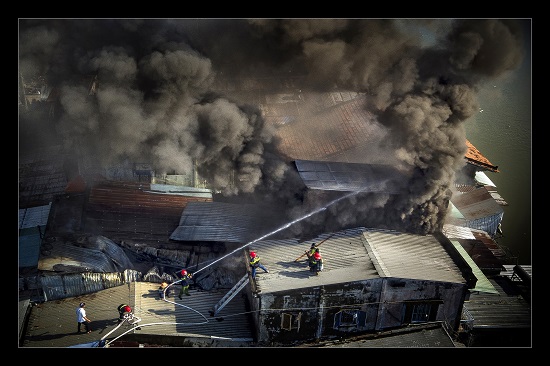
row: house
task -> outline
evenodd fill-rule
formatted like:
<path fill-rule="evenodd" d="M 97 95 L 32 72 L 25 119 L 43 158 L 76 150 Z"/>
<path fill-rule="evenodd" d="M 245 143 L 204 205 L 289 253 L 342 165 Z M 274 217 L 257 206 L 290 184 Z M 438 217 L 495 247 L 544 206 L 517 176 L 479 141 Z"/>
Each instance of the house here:
<path fill-rule="evenodd" d="M 458 329 L 460 322 L 463 303 L 477 282 L 471 268 L 442 234 L 424 236 L 376 229 L 354 228 L 320 236 L 302 243 L 295 240 L 262 240 L 249 245 L 247 249 L 258 254 L 270 273 L 258 272 L 255 280 L 251 280 L 252 299 L 250 305 L 256 326 L 258 343 L 273 346 L 349 336 L 362 333 L 375 332 L 406 327 L 413 324 L 433 322 L 444 322 L 451 329 Z M 301 255 L 314 243 L 320 243 L 319 248 L 324 260 L 324 269 L 318 277 L 311 273 Z"/>
<path fill-rule="evenodd" d="M 504 210 L 501 205 L 497 202 L 485 186 L 482 186 L 463 193 L 454 193 L 451 202 L 452 208 L 450 213 L 446 218 L 446 223 L 448 224 L 482 230 L 488 233 L 492 238 L 496 237 L 504 214 Z"/>
<path fill-rule="evenodd" d="M 238 262 L 239 270 L 246 268 L 246 252 L 256 249 L 271 272 L 267 274 L 260 272 L 254 281 L 248 275 L 234 279 L 237 285 L 247 284 L 230 301 L 218 291 L 197 299 L 203 310 L 224 304 L 226 312 L 231 304 L 242 311 L 244 301 L 251 310 L 256 340 L 263 345 L 292 344 L 366 333 L 374 334 L 406 329 L 421 324 L 438 322 L 455 331 L 464 323 L 462 305 L 479 285 L 477 277 L 469 263 L 455 253 L 454 245 L 440 235 L 415 235 L 377 229 L 353 228 L 318 235 L 313 239 L 263 237 L 262 233 L 248 230 L 259 223 L 270 229 L 276 222 L 267 222 L 267 212 L 248 211 L 246 216 L 241 214 L 249 206 L 243 206 L 236 215 L 228 214 L 217 217 L 218 210 L 224 213 L 228 205 L 215 205 L 208 190 L 196 192 L 198 177 L 194 175 L 178 177 L 181 181 L 194 183 L 189 189 L 162 184 L 156 186 L 154 171 L 147 163 L 135 163 L 129 171 L 117 168 L 98 170 L 92 161 L 78 161 L 78 171 L 87 191 L 77 190 L 78 195 L 65 195 L 75 175 L 67 169 L 69 157 L 61 151 L 55 153 L 55 170 L 42 172 L 42 167 L 51 168 L 39 159 L 31 166 L 26 159 L 20 162 L 20 209 L 26 209 L 39 204 L 46 205 L 51 218 L 49 235 L 77 231 L 73 245 L 93 231 L 108 238 L 107 248 L 119 244 L 125 248 L 135 248 L 167 265 L 194 266 L 219 258 L 218 250 L 223 245 L 243 246 Z M 330 93 L 320 97 L 324 100 L 317 116 L 319 122 L 339 127 L 331 134 L 320 135 L 304 121 L 292 126 L 288 113 L 267 108 L 280 125 L 278 131 L 284 153 L 292 159 L 310 159 L 330 165 L 332 159 L 347 163 L 336 163 L 340 168 L 359 163 L 355 158 L 372 152 L 366 141 L 380 139 L 382 132 L 374 123 L 363 123 L 373 118 L 361 106 L 361 94 Z M 130 287 L 137 299 L 154 291 L 156 285 L 144 282 L 155 276 L 109 272 L 75 273 L 47 277 L 47 299 L 72 300 L 80 296 L 99 296 L 116 289 Z M 321 248 L 325 260 L 325 269 L 319 277 L 310 277 L 306 264 L 295 260 L 314 242 L 324 241 Z M 69 252 L 87 265 L 96 260 L 105 264 L 96 268 L 111 268 L 112 250 L 93 257 L 82 248 Z M 491 209 L 486 217 L 469 216 L 470 200 L 461 209 L 461 222 L 491 219 L 485 227 L 493 230 L 501 215 Z M 466 160 L 476 170 L 498 171 L 496 167 L 482 159 L 469 142 Z M 64 243 L 51 243 L 32 232 L 36 243 L 43 243 L 42 259 L 52 255 L 65 261 L 73 260 L 50 248 Z M 184 221 L 207 206 L 215 208 L 210 214 L 211 221 Z M 366 182 L 373 192 L 386 192 L 389 188 L 379 179 Z M 390 168 L 372 164 L 366 170 L 378 178 Z M 300 100 L 300 95 L 289 104 L 288 98 L 278 97 L 278 105 L 287 109 Z M 342 181 L 332 179 L 329 191 L 348 190 L 349 186 L 341 186 Z M 322 194 L 321 180 L 313 179 L 308 184 Z M 224 223 L 244 225 L 233 232 L 223 228 Z M 175 326 L 167 331 L 176 336 L 188 330 Z M 218 328 L 212 328 L 205 336 L 215 338 L 221 334 Z M 158 309 L 148 303 L 149 308 L 162 314 L 170 309 Z M 55 268 L 69 269 L 68 263 L 59 262 Z M 214 223 L 215 232 L 199 226 Z M 107 180 L 95 180 L 98 174 L 106 175 Z M 198 230 L 192 233 L 183 230 L 186 226 Z M 231 296 L 237 293 L 235 287 L 226 294 Z M 212 276 L 203 280 L 218 283 Z M 90 92 L 95 91 L 98 85 L 93 83 Z M 69 211 L 66 201 L 73 201 Z M 29 282 L 38 277 L 26 277 Z M 108 314 L 102 318 L 107 323 Z"/>

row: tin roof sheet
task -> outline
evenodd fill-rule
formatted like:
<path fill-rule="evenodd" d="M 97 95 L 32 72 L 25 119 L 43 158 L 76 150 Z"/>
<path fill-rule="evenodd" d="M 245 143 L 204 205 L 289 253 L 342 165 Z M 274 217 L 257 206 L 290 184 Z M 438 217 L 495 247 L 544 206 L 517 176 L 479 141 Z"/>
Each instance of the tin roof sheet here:
<path fill-rule="evenodd" d="M 251 204 L 237 204 L 221 202 L 190 202 L 184 209 L 178 226 L 173 232 L 170 237 L 171 240 L 183 241 L 215 241 L 245 243 L 262 236 L 272 231 L 281 225 L 282 219 L 277 218 L 269 209 L 261 205 Z"/>
<path fill-rule="evenodd" d="M 488 191 L 486 187 L 481 187 L 465 193 L 453 194 L 451 200 L 453 204 L 467 220 L 473 220 L 490 216 L 503 214 L 504 211 L 501 205 L 499 205 Z"/>
<path fill-rule="evenodd" d="M 210 339 L 212 343 L 217 339 L 226 339 L 230 342 L 251 342 L 253 338 L 251 322 L 247 312 L 245 301 L 235 299 L 227 304 L 214 319 L 209 312 L 222 298 L 227 293 L 223 291 L 200 291 L 194 288 L 190 289 L 191 296 L 184 296 L 182 301 L 178 299 L 179 286 L 172 287 L 173 293 L 164 301 L 158 298 L 158 283 L 146 282 L 131 282 L 126 285 L 111 288 L 89 294 L 42 303 L 30 309 L 29 321 L 23 343 L 23 347 L 69 347 L 90 342 L 98 342 L 103 339 L 109 343 L 115 340 L 126 332 L 169 337 L 196 337 Z M 127 303 L 133 308 L 135 315 L 139 321 L 136 325 L 138 329 L 126 322 L 117 328 L 118 313 L 116 309 L 120 303 Z M 85 302 L 87 315 L 92 321 L 90 325 L 92 332 L 78 334 L 75 311 L 80 302 Z"/>
<path fill-rule="evenodd" d="M 430 235 L 424 236 L 389 231 L 360 228 L 353 228 L 331 234 L 326 233 L 305 242 L 299 242 L 295 239 L 265 240 L 255 242 L 249 246 L 249 250 L 255 250 L 270 272 L 265 274 L 262 270 L 257 271 L 256 284 L 263 293 L 275 292 L 321 285 L 367 280 L 372 278 L 393 277 L 459 283 L 466 283 L 459 269 L 436 238 Z M 314 243 L 319 243 L 323 241 L 319 247 L 324 263 L 324 269 L 318 277 L 310 273 L 305 256 L 300 257 Z"/>
<path fill-rule="evenodd" d="M 530 305 L 520 296 L 518 292 L 514 292 L 513 288 L 500 279 L 488 279 L 499 293 L 473 292 L 468 300 L 464 302 L 464 308 L 473 318 L 473 327 L 482 329 L 493 328 L 531 328 L 531 314 Z"/>
<path fill-rule="evenodd" d="M 301 160 L 296 160 L 295 164 L 302 179 L 308 188 L 313 189 L 343 191 L 357 191 L 374 192 L 397 193 L 396 182 L 402 182 L 406 175 L 390 165 L 332 162 Z"/>
<path fill-rule="evenodd" d="M 64 170 L 65 155 L 62 152 L 62 147 L 55 145 L 33 152 L 26 152 L 19 156 L 19 207 L 24 208 L 45 205 L 52 201 L 56 195 L 63 194 L 68 182 Z"/>

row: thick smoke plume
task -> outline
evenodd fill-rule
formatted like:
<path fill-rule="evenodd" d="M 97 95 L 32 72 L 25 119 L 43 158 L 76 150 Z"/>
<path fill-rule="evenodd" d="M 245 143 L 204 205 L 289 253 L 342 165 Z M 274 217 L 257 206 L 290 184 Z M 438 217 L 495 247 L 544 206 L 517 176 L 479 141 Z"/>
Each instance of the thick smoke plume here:
<path fill-rule="evenodd" d="M 476 90 L 480 83 L 503 75 L 520 65 L 523 55 L 522 22 L 515 20 L 479 19 L 453 20 L 317 19 L 242 19 L 42 20 L 32 19 L 19 22 L 19 68 L 24 81 L 44 77 L 48 85 L 60 86 L 61 112 L 55 134 L 37 128 L 40 124 L 28 117 L 20 118 L 20 134 L 26 142 L 49 138 L 60 138 L 66 149 L 90 156 L 104 166 L 125 161 L 151 162 L 157 172 L 190 173 L 194 163 L 213 188 L 225 196 L 250 195 L 282 205 L 290 217 L 298 217 L 335 197 L 305 199 L 300 180 L 285 157 L 278 153 L 276 133 L 263 119 L 258 105 L 223 92 L 218 86 L 221 80 L 231 80 L 236 83 L 244 77 L 274 78 L 288 74 L 300 76 L 302 92 L 325 92 L 339 89 L 366 94 L 365 109 L 375 116 L 378 127 L 384 130 L 383 140 L 364 142 L 386 162 L 412 172 L 409 181 L 399 182 L 403 195 L 360 193 L 291 228 L 297 233 L 331 230 L 350 225 L 391 228 L 427 234 L 441 227 L 456 172 L 463 166 L 466 149 L 463 123 L 477 111 Z M 97 75 L 99 82 L 97 97 L 92 101 L 88 96 L 88 90 L 77 76 Z M 357 162 L 377 162 L 374 157 L 357 156 Z"/>

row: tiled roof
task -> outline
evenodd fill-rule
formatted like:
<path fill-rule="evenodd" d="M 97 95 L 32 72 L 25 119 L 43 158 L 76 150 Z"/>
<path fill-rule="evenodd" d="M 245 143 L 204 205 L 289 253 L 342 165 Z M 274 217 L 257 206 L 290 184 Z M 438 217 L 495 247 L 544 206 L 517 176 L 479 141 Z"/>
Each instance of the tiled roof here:
<path fill-rule="evenodd" d="M 466 140 L 467 150 L 465 157 L 468 162 L 475 165 L 479 166 L 487 170 L 495 172 L 499 172 L 498 167 L 492 164 L 486 157 L 482 155 L 476 147 L 468 140 Z"/>
<path fill-rule="evenodd" d="M 266 122 L 277 126 L 276 133 L 281 140 L 279 147 L 282 153 L 292 159 L 317 160 L 330 160 L 330 157 L 367 145 L 368 141 L 379 140 L 384 132 L 376 123 L 368 123 L 375 118 L 364 109 L 364 96 L 355 95 L 353 99 L 341 101 L 336 105 L 332 98 L 327 98 L 327 102 L 320 104 L 320 110 L 314 112 L 296 108 L 294 115 L 285 115 L 287 104 L 275 104 L 269 105 L 270 110 L 265 115 Z M 313 94 L 305 94 L 302 98 L 312 98 Z M 365 162 L 363 161 L 351 160 L 350 162 Z M 324 94 L 326 98 L 332 94 Z M 285 119 L 281 122 L 282 115 Z M 359 154 L 354 154 L 359 158 Z"/>

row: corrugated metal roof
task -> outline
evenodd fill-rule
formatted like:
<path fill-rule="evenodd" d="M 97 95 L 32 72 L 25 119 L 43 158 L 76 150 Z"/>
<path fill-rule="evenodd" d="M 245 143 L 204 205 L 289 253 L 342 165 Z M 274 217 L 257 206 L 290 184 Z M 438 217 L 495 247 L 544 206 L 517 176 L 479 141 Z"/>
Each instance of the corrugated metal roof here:
<path fill-rule="evenodd" d="M 529 304 L 520 296 L 518 292 L 514 292 L 512 287 L 501 281 L 498 282 L 494 279 L 488 279 L 498 291 L 497 295 L 493 293 L 475 292 L 471 294 L 469 300 L 464 302 L 464 308 L 473 318 L 473 328 L 480 328 L 484 329 L 491 328 L 531 328 L 531 312 Z"/>
<path fill-rule="evenodd" d="M 246 243 L 270 232 L 279 227 L 282 219 L 276 217 L 271 210 L 260 205 L 250 204 L 238 204 L 219 202 L 190 202 L 184 209 L 178 226 L 170 236 L 170 240 L 185 241 L 212 241 Z"/>
<path fill-rule="evenodd" d="M 345 161 L 359 163 L 374 162 L 369 142 L 376 141 L 382 141 L 387 131 L 378 124 L 374 116 L 364 108 L 367 95 L 344 91 L 339 91 L 327 93 L 309 93 L 300 91 L 296 93 L 276 94 L 271 93 L 266 89 L 259 87 L 257 92 L 265 98 L 259 98 L 265 102 L 261 104 L 262 115 L 267 123 L 276 127 L 276 134 L 281 140 L 279 147 L 282 153 L 292 159 Z M 465 157 L 467 162 L 493 172 L 499 172 L 498 167 L 493 165 L 470 141 L 466 140 L 467 151 Z"/>
<path fill-rule="evenodd" d="M 64 170 L 64 164 L 66 156 L 62 152 L 62 147 L 54 145 L 31 153 L 26 152 L 19 156 L 19 207 L 24 208 L 42 205 L 45 205 L 52 201 L 56 195 L 63 194 L 68 182 Z"/>
<path fill-rule="evenodd" d="M 51 207 L 51 202 L 46 205 L 31 208 L 19 209 L 19 248 L 18 246 L 19 267 L 36 267 L 38 263 L 42 238 L 42 236 L 45 232 L 47 222 Z"/>
<path fill-rule="evenodd" d="M 456 192 L 451 199 L 452 208 L 451 214 L 446 216 L 445 223 L 459 226 L 470 227 L 476 229 L 483 230 L 493 237 L 497 234 L 504 214 L 504 210 L 501 205 L 496 202 L 485 186 L 463 193 Z"/>
<path fill-rule="evenodd" d="M 22 347 L 68 347 L 89 342 L 98 341 L 105 338 L 108 343 L 127 331 L 143 334 L 172 337 L 190 336 L 207 338 L 212 337 L 212 342 L 219 337 L 236 342 L 251 342 L 253 338 L 251 323 L 247 311 L 245 301 L 237 297 L 227 304 L 215 318 L 210 316 L 209 311 L 226 293 L 222 291 L 210 291 L 206 292 L 190 289 L 191 296 L 184 296 L 182 301 L 176 297 L 180 287 L 173 288 L 175 294 L 163 301 L 158 298 L 158 283 L 144 282 L 134 282 L 81 296 L 42 303 L 30 309 L 29 321 Z M 134 310 L 136 317 L 140 318 L 139 325 L 141 330 L 133 329 L 127 322 L 116 328 L 118 315 L 116 308 L 122 303 L 129 304 Z M 85 302 L 87 315 L 92 321 L 90 325 L 92 332 L 76 334 L 77 327 L 75 311 L 80 302 Z"/>
<path fill-rule="evenodd" d="M 40 253 L 40 248 L 42 239 L 38 227 L 33 228 L 24 229 L 19 231 L 18 253 L 19 263 L 19 268 L 28 267 L 37 267 Z M 40 230 L 45 231 L 46 227 L 42 226 Z"/>
<path fill-rule="evenodd" d="M 44 271 L 73 272 L 118 272 L 128 268 L 132 268 L 132 264 L 126 255 L 123 249 L 117 245 L 111 240 L 105 237 L 99 236 L 100 237 L 78 238 L 83 240 L 54 241 L 47 244 L 47 248 L 40 258 L 38 265 L 38 269 Z"/>
<path fill-rule="evenodd" d="M 484 231 L 465 227 L 461 227 L 448 224 L 444 224 L 442 233 L 449 239 L 454 239 L 459 242 L 469 256 L 476 264 L 480 268 L 484 271 L 500 271 L 503 267 L 503 263 L 506 259 L 506 254 L 488 233 Z"/>
<path fill-rule="evenodd" d="M 406 175 L 390 165 L 331 162 L 300 160 L 296 160 L 295 164 L 300 175 L 306 186 L 311 189 L 346 191 L 380 192 L 389 193 L 398 193 L 396 182 L 402 183 L 403 179 L 407 179 Z"/>
<path fill-rule="evenodd" d="M 490 184 L 486 184 L 482 187 L 484 187 L 498 204 L 503 206 L 507 206 L 508 204 L 503 198 L 497 191 L 495 186 Z M 461 193 L 465 193 L 474 191 L 480 187 L 479 185 L 463 184 L 455 184 L 456 191 Z M 482 172 L 476 172 L 476 178 L 478 174 L 482 174 Z"/>
<path fill-rule="evenodd" d="M 88 202 L 86 206 L 85 225 L 89 227 L 94 227 L 101 234 L 114 240 L 134 241 L 155 246 L 161 243 L 168 243 L 171 234 L 178 225 L 183 211 L 187 204 L 191 202 L 208 202 L 212 200 L 211 194 L 201 189 L 191 190 L 185 187 L 168 186 L 163 189 L 160 185 L 154 185 L 144 182 L 129 182 L 104 181 L 95 183 L 90 192 Z"/>
<path fill-rule="evenodd" d="M 475 177 L 474 179 L 478 182 L 484 185 L 488 185 L 492 186 L 496 188 L 496 186 L 483 171 L 478 171 L 475 173 Z"/>
<path fill-rule="evenodd" d="M 470 291 L 478 291 L 488 293 L 499 293 L 490 282 L 481 269 L 477 265 L 470 255 L 465 251 L 460 242 L 455 240 L 451 240 L 451 242 L 455 248 L 467 262 L 472 269 L 472 271 L 477 280 L 475 287 Z"/>
<path fill-rule="evenodd" d="M 51 208 L 51 201 L 48 204 L 40 206 L 29 208 L 23 208 L 19 209 L 19 229 L 28 228 L 35 228 L 38 226 L 44 226 L 47 224 L 48 218 Z"/>
<path fill-rule="evenodd" d="M 452 239 L 470 239 L 475 240 L 475 237 L 473 233 L 471 228 L 465 227 L 449 224 L 444 224 L 442 230 L 442 232 L 447 238 Z"/>
<path fill-rule="evenodd" d="M 504 270 L 499 273 L 503 276 L 509 277 L 509 278 L 513 277 L 514 273 L 514 267 L 517 265 L 504 265 Z M 530 265 L 518 265 L 529 277 L 530 279 L 532 276 L 532 266 Z"/>
<path fill-rule="evenodd" d="M 440 324 L 431 324 L 418 327 L 414 326 L 404 329 L 387 333 L 382 332 L 375 335 L 370 335 L 366 336 L 356 340 L 344 340 L 337 342 L 331 342 L 330 344 L 321 346 L 328 348 L 437 348 L 441 347 L 452 348 L 457 346 L 450 336 Z"/>
<path fill-rule="evenodd" d="M 361 228 L 355 228 L 337 232 L 332 235 L 323 234 L 306 242 L 299 242 L 295 239 L 273 240 L 261 240 L 250 245 L 248 250 L 254 250 L 261 258 L 262 262 L 271 273 L 265 273 L 261 270 L 257 271 L 256 285 L 263 293 L 283 291 L 314 286 L 372 279 L 372 278 L 391 277 L 462 283 L 466 282 L 459 269 L 436 238 L 430 235 L 424 236 L 387 231 Z M 324 270 L 317 276 L 310 274 L 305 255 L 298 262 L 294 261 L 310 248 L 312 243 L 318 243 L 326 239 L 319 248 L 324 262 Z"/>
<path fill-rule="evenodd" d="M 472 220 L 491 216 L 501 214 L 504 212 L 503 208 L 497 203 L 495 201 L 485 187 L 480 187 L 469 192 L 460 194 L 454 194 L 451 199 L 453 204 L 464 216 L 468 220 Z"/>

